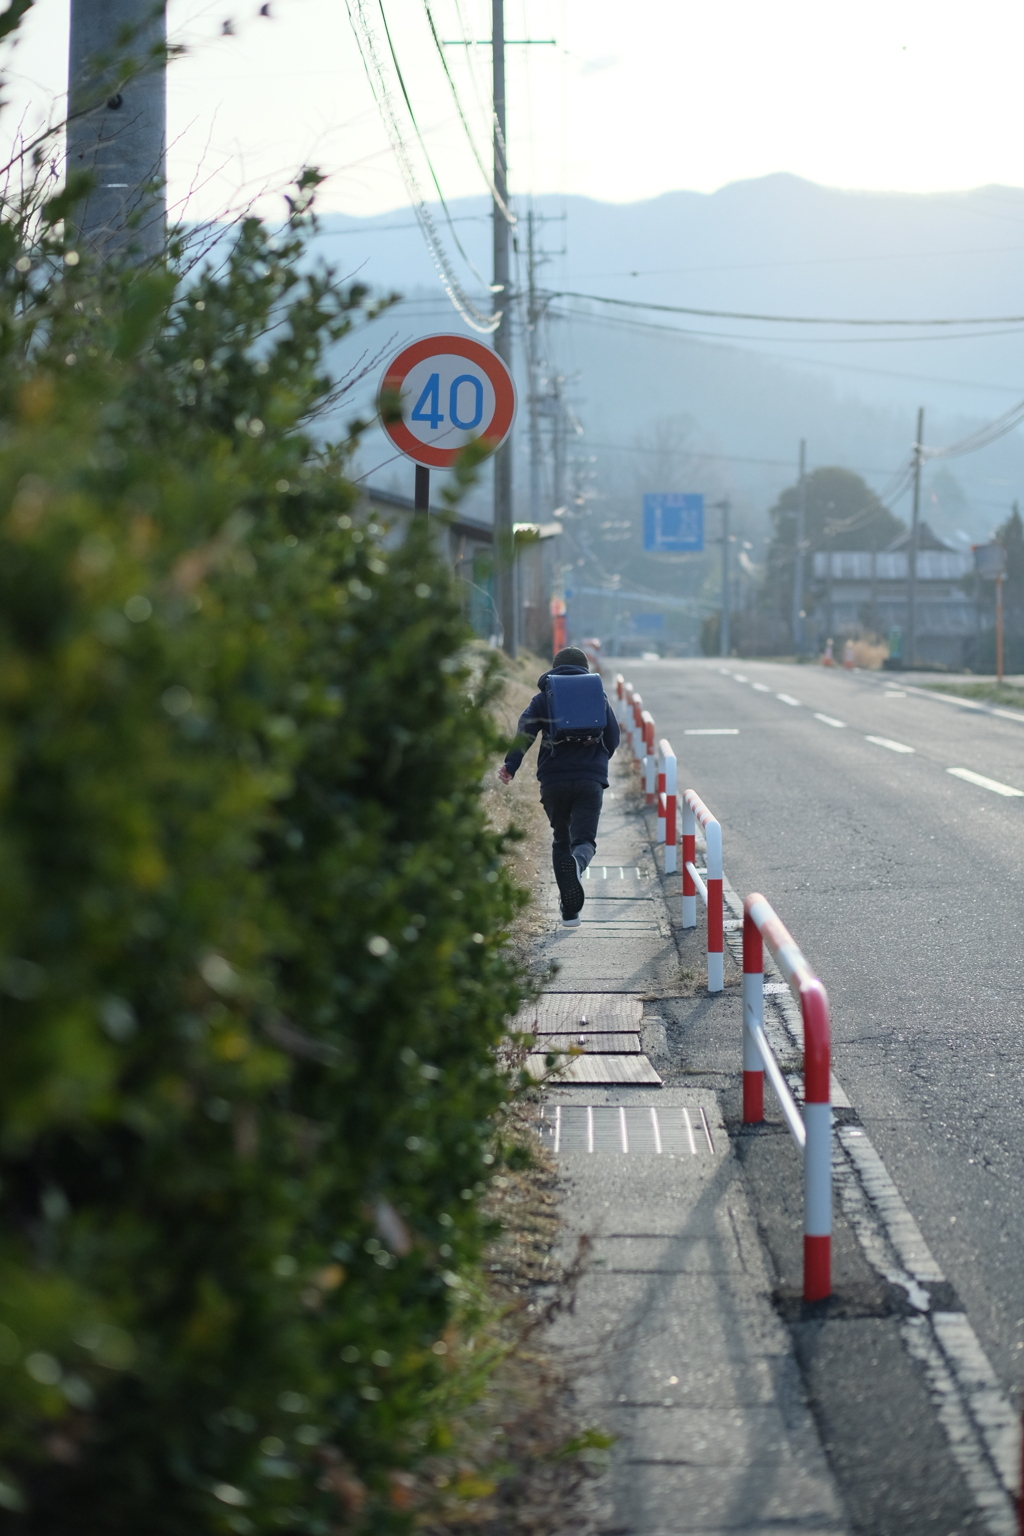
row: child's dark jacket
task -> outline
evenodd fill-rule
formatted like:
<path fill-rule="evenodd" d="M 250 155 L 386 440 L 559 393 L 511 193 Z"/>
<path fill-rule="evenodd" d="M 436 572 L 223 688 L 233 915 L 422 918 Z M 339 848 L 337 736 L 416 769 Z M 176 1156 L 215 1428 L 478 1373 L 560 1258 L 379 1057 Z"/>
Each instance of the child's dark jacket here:
<path fill-rule="evenodd" d="M 545 672 L 538 680 L 539 691 L 518 720 L 517 737 L 527 739 L 524 747 L 516 746 L 506 755 L 505 766 L 514 776 L 534 738 L 540 733 L 541 737 L 538 757 L 537 776 L 542 785 L 560 781 L 591 780 L 607 787 L 609 759 L 620 742 L 619 726 L 606 699 L 606 723 L 600 740 L 592 743 L 566 743 L 553 747 L 548 737 L 549 712 L 547 695 L 544 690 L 547 677 L 551 675 L 585 675 L 586 668 L 570 665 L 563 665 Z"/>

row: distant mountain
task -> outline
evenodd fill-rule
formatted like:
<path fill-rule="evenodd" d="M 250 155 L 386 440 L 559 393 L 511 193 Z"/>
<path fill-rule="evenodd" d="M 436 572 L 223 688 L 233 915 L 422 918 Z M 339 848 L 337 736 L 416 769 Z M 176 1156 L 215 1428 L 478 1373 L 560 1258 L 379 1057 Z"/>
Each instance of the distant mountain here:
<path fill-rule="evenodd" d="M 552 369 L 561 373 L 582 433 L 572 435 L 573 474 L 600 521 L 629 523 L 620 537 L 632 539 L 642 489 L 694 489 L 733 497 L 740 525 L 758 550 L 766 530 L 765 513 L 781 487 L 793 481 L 799 438 L 806 437 L 810 464 L 837 463 L 858 470 L 879 491 L 909 451 L 917 406 L 925 406 L 925 442 L 949 444 L 1024 397 L 1024 328 L 996 323 L 968 336 L 961 327 L 879 334 L 857 328 L 765 323 L 619 309 L 566 295 L 580 294 L 754 314 L 908 319 L 998 317 L 1024 314 L 1024 190 L 1004 187 L 928 195 L 852 192 L 821 187 L 788 175 L 774 175 L 703 194 L 681 191 L 636 204 L 607 204 L 576 197 L 536 199 L 540 243 L 566 252 L 542 268 L 538 281 L 552 293 L 545 339 Z M 395 344 L 431 330 L 465 328 L 443 294 L 409 209 L 368 220 L 330 214 L 323 221 L 322 247 L 334 262 L 380 291 L 399 290 L 407 299 L 373 328 L 378 337 Z M 1024 486 L 1024 442 L 1016 432 L 981 453 L 949 461 L 926 474 L 927 516 L 938 533 L 957 542 L 986 537 Z M 490 266 L 489 206 L 484 198 L 449 205 L 466 257 L 484 275 Z M 485 301 L 481 285 L 457 251 L 440 209 L 433 210 L 462 281 Z M 516 471 L 520 516 L 528 516 L 525 433 L 519 432 Z M 366 440 L 361 467 L 370 470 L 388 456 L 382 442 Z M 389 464 L 373 478 L 405 489 L 406 468 Z M 521 280 L 525 231 L 521 221 L 519 269 Z M 476 510 L 486 513 L 486 494 L 477 495 Z"/>

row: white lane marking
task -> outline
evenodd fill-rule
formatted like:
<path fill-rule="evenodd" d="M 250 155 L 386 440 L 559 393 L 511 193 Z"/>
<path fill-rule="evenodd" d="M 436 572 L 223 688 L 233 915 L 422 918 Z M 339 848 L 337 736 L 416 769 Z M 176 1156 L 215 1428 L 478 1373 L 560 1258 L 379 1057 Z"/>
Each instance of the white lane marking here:
<path fill-rule="evenodd" d="M 821 713 L 816 713 L 812 717 L 832 727 L 839 728 L 846 728 L 846 723 L 828 715 Z"/>
<path fill-rule="evenodd" d="M 697 1149 L 693 1133 L 692 1124 L 688 1110 L 684 1107 L 682 1110 L 682 1114 L 691 1154 L 697 1156 Z"/>
<path fill-rule="evenodd" d="M 733 674 L 734 680 L 740 683 L 747 683 L 748 679 L 745 675 L 739 674 Z"/>
<path fill-rule="evenodd" d="M 766 684 L 755 682 L 751 686 L 756 691 L 768 693 L 772 691 Z"/>
<path fill-rule="evenodd" d="M 650 1112 L 655 1142 L 656 1151 L 658 1155 L 662 1155 L 662 1144 L 659 1123 L 656 1108 L 651 1105 Z"/>
<path fill-rule="evenodd" d="M 591 1155 L 594 1151 L 594 1127 L 593 1106 L 587 1106 L 587 1150 Z"/>
<path fill-rule="evenodd" d="M 684 730 L 684 735 L 689 736 L 735 735 L 740 733 L 737 728 L 704 728 L 700 729 L 690 729 Z"/>
<path fill-rule="evenodd" d="M 727 677 L 732 675 L 728 668 L 719 668 L 719 673 Z"/>
<path fill-rule="evenodd" d="M 1024 797 L 1024 791 L 986 777 L 968 769 L 955 767 L 947 769 L 948 773 L 972 784 L 1006 797 Z"/>
<path fill-rule="evenodd" d="M 801 701 L 785 693 L 777 693 L 776 696 L 780 701 L 794 707 L 802 707 Z"/>
<path fill-rule="evenodd" d="M 869 742 L 898 753 L 913 754 L 915 749 L 907 745 L 885 738 L 873 735 L 869 735 L 864 738 Z"/>
<path fill-rule="evenodd" d="M 889 690 L 883 693 L 883 698 L 902 698 L 906 697 L 905 691 Z"/>
<path fill-rule="evenodd" d="M 619 1114 L 620 1130 L 623 1154 L 628 1154 L 629 1150 L 629 1144 L 625 1112 L 625 1108 L 620 1105 Z"/>
<path fill-rule="evenodd" d="M 991 711 L 995 716 L 1024 724 L 1024 712 L 1013 710 L 995 708 Z"/>

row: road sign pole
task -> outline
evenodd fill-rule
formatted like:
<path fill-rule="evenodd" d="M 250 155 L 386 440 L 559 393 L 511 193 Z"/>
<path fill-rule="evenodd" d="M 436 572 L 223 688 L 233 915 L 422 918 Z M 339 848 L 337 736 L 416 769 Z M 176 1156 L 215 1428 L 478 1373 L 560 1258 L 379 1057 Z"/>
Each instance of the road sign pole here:
<path fill-rule="evenodd" d="M 429 513 L 430 472 L 429 467 L 422 465 L 415 465 L 415 480 L 414 509 L 417 514 L 425 514 Z"/>

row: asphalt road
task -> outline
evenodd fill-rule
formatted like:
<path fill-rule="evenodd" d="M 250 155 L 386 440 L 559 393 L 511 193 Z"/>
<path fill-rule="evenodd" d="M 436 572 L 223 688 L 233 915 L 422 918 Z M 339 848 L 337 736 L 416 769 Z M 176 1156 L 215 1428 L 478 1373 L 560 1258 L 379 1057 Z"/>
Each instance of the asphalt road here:
<path fill-rule="evenodd" d="M 1016 1395 L 1024 1382 L 1024 965 L 1020 927 L 1024 897 L 1024 795 L 1009 796 L 951 774 L 956 768 L 1024 792 L 1024 723 L 908 692 L 885 676 L 756 662 L 716 661 L 606 663 L 632 681 L 679 757 L 679 789 L 694 787 L 722 823 L 726 875 L 742 895 L 758 889 L 771 901 L 828 987 L 832 1008 L 835 1070 L 961 1301 L 1005 1387 Z"/>

